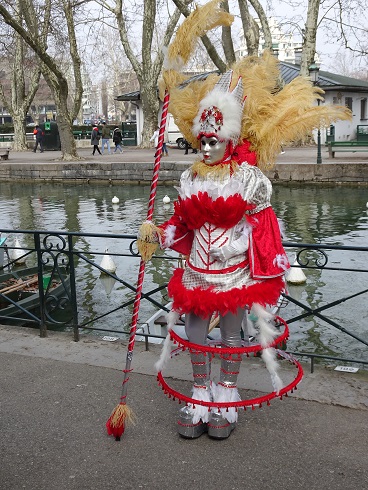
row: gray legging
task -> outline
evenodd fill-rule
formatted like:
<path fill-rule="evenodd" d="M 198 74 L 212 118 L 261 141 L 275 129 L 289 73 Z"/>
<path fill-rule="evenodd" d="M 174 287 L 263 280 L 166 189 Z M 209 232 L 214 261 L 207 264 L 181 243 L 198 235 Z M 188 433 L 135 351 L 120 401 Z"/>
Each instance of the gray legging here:
<path fill-rule="evenodd" d="M 229 347 L 241 347 L 241 326 L 245 310 L 244 308 L 239 308 L 236 314 L 228 313 L 224 316 L 220 316 L 220 327 L 222 344 Z M 185 332 L 190 342 L 205 346 L 208 333 L 210 321 L 210 318 L 202 319 L 193 313 L 185 314 Z"/>

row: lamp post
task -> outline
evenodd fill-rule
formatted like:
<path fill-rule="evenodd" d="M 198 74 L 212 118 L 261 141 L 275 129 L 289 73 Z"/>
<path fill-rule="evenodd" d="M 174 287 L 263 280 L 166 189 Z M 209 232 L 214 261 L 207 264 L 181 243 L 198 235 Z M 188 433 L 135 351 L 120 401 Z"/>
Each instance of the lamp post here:
<path fill-rule="evenodd" d="M 309 75 L 312 82 L 314 86 L 318 86 L 320 84 L 318 83 L 319 77 L 319 68 L 314 61 L 313 62 L 309 67 Z M 321 164 L 322 162 L 321 147 L 321 138 L 320 127 L 318 127 L 317 136 L 317 158 L 316 162 L 317 164 Z M 320 106 L 320 100 L 318 97 L 317 102 L 318 106 Z"/>

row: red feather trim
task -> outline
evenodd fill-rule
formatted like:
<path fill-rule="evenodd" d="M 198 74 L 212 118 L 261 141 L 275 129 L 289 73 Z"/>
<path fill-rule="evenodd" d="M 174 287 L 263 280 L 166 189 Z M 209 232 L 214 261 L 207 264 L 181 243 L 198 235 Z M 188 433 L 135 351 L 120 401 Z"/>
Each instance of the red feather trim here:
<path fill-rule="evenodd" d="M 251 143 L 247 140 L 243 140 L 242 144 L 240 144 L 234 148 L 232 155 L 232 159 L 240 165 L 245 162 L 252 166 L 257 166 L 257 155 L 255 151 L 250 151 Z"/>
<path fill-rule="evenodd" d="M 198 229 L 207 222 L 219 227 L 227 229 L 234 227 L 242 218 L 247 210 L 254 209 L 255 205 L 249 204 L 238 194 L 226 198 L 220 197 L 213 201 L 207 192 L 199 192 L 198 195 L 193 195 L 189 198 L 183 200 L 179 197 L 178 201 L 175 204 L 175 213 L 182 217 L 189 229 Z"/>
<path fill-rule="evenodd" d="M 182 283 L 183 269 L 178 268 L 174 272 L 168 286 L 168 290 L 169 296 L 173 298 L 173 309 L 181 314 L 192 312 L 204 319 L 217 310 L 222 316 L 231 311 L 234 315 L 239 307 L 251 307 L 253 303 L 257 303 L 263 306 L 276 304 L 281 292 L 286 288 L 282 277 L 267 279 L 248 287 L 234 288 L 226 292 L 216 292 L 213 288 L 203 289 L 199 287 L 190 290 L 185 288 Z"/>
<path fill-rule="evenodd" d="M 108 435 L 112 435 L 116 440 L 119 440 L 123 434 L 125 430 L 125 425 L 123 421 L 122 424 L 118 426 L 112 426 L 111 421 L 111 420 L 113 416 L 112 414 L 106 423 L 106 426 Z"/>

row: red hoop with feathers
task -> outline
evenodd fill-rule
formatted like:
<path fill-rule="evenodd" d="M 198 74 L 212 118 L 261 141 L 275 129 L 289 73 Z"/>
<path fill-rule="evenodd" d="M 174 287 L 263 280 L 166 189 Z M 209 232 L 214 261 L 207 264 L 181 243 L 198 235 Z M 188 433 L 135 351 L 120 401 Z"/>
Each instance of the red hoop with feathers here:
<path fill-rule="evenodd" d="M 246 410 L 247 407 L 257 407 L 261 408 L 264 402 L 269 406 L 272 399 L 286 397 L 296 389 L 303 376 L 303 370 L 300 363 L 289 354 L 279 349 L 276 349 L 277 354 L 281 357 L 287 360 L 297 368 L 297 373 L 294 379 L 286 386 L 281 389 L 278 393 L 274 391 L 262 396 L 239 401 L 227 402 L 218 402 L 198 400 L 185 395 L 170 387 L 164 378 L 162 371 L 158 372 L 157 379 L 159 385 L 167 396 L 182 403 L 183 402 L 187 405 L 192 404 L 194 409 L 196 405 L 208 407 L 209 412 L 213 407 L 219 410 L 233 408 Z M 191 352 L 203 352 L 212 357 L 217 354 L 246 354 L 248 358 L 250 353 L 256 354 L 264 349 L 260 344 L 235 348 L 228 348 L 217 346 L 221 341 L 213 341 L 207 345 L 201 345 L 195 344 L 183 339 L 170 329 L 170 339 L 179 346 L 171 351 L 171 359 L 188 349 Z M 284 326 L 284 330 L 267 348 L 280 346 L 287 340 L 289 333 L 287 324 L 282 318 L 277 316 L 275 319 Z"/>

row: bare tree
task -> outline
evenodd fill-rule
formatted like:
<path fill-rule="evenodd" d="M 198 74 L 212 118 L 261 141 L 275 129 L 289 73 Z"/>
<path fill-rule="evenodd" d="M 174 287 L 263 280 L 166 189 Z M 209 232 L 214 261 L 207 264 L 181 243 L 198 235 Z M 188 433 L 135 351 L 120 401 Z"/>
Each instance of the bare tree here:
<path fill-rule="evenodd" d="M 16 151 L 23 151 L 27 149 L 26 134 L 26 117 L 35 94 L 37 90 L 41 72 L 38 60 L 31 56 L 23 40 L 19 34 L 10 32 L 6 37 L 11 40 L 11 44 L 7 46 L 6 54 L 3 59 L 3 65 L 5 72 L 4 79 L 9 81 L 9 88 L 0 83 L 0 101 L 12 118 L 14 129 L 14 136 L 13 149 Z M 21 0 L 17 0 L 16 4 L 18 7 Z"/>
<path fill-rule="evenodd" d="M 250 5 L 253 7 L 260 21 L 265 41 L 264 49 L 272 49 L 272 37 L 271 32 L 269 26 L 267 15 L 261 3 L 257 0 L 249 0 Z M 243 30 L 245 31 L 248 25 L 243 23 Z M 238 0 L 239 4 L 247 2 L 245 0 Z"/>
<path fill-rule="evenodd" d="M 164 56 L 162 48 L 168 46 L 180 16 L 180 12 L 177 8 L 171 13 L 169 8 L 164 12 L 163 7 L 166 2 L 154 0 L 143 0 L 143 2 L 130 2 L 130 9 L 123 5 L 123 0 L 98 0 L 97 2 L 101 7 L 114 16 L 124 51 L 138 79 L 145 123 L 142 138 L 142 146 L 148 146 L 150 137 L 157 125 L 158 104 L 157 87 L 158 80 L 162 67 Z M 137 37 L 132 28 L 136 29 L 141 24 L 141 43 L 137 42 Z"/>
<path fill-rule="evenodd" d="M 78 158 L 75 142 L 72 131 L 73 120 L 77 117 L 81 102 L 83 90 L 80 67 L 81 63 L 79 55 L 75 31 L 75 11 L 78 7 L 78 1 L 62 0 L 57 1 L 45 0 L 42 6 L 35 0 L 21 0 L 17 6 L 18 10 L 11 6 L 12 2 L 8 2 L 7 7 L 0 5 L 0 15 L 9 26 L 23 39 L 39 58 L 42 73 L 53 93 L 57 108 L 57 119 L 60 135 L 62 154 L 62 160 L 73 160 Z M 59 32 L 64 26 L 67 32 L 68 46 L 74 80 L 74 95 L 70 97 L 68 80 L 64 70 L 57 57 L 52 55 L 48 45 L 48 37 L 53 25 L 58 25 Z M 53 14 L 55 18 L 51 19 Z M 65 52 L 65 43 L 63 47 Z"/>
<path fill-rule="evenodd" d="M 139 90 L 139 86 L 136 75 L 132 69 L 129 60 L 126 58 L 120 38 L 118 30 L 104 23 L 98 27 L 96 22 L 93 26 L 95 31 L 98 31 L 98 38 L 103 40 L 93 45 L 93 56 L 90 56 L 89 66 L 91 70 L 104 73 L 103 79 L 101 83 L 101 96 L 104 92 L 102 85 L 106 85 L 105 91 L 107 98 L 106 104 L 108 114 L 113 116 L 113 122 L 116 123 L 130 119 L 131 106 L 131 102 L 117 102 L 116 98 L 123 93 Z M 96 36 L 91 34 L 90 39 L 96 39 Z M 107 111 L 103 110 L 104 114 Z"/>
<path fill-rule="evenodd" d="M 208 35 L 204 35 L 201 39 L 207 51 L 210 58 L 218 69 L 223 72 L 235 62 L 235 50 L 230 27 L 225 26 L 221 28 L 222 36 L 223 57 L 217 50 L 213 42 Z M 249 55 L 257 55 L 259 44 L 259 29 L 252 16 L 249 10 L 248 0 L 238 0 L 239 11 L 247 47 L 247 51 Z M 266 14 L 262 6 L 258 0 L 249 0 L 249 4 L 253 7 L 260 21 L 264 33 L 265 41 L 265 48 L 272 49 L 272 38 Z M 191 9 L 187 5 L 195 3 L 191 0 L 173 0 L 174 3 L 186 18 L 191 13 Z M 229 5 L 228 1 L 224 1 L 220 4 L 224 10 L 229 12 Z"/>
<path fill-rule="evenodd" d="M 247 1 L 243 0 L 239 0 L 239 5 L 240 15 L 242 23 L 244 35 L 246 41 L 247 51 L 248 55 L 253 56 L 257 56 L 259 49 L 259 28 L 257 24 L 254 20 L 250 13 Z"/>
<path fill-rule="evenodd" d="M 218 68 L 221 73 L 225 72 L 228 66 L 226 62 L 223 58 L 218 52 L 214 44 L 206 33 L 201 39 L 202 42 L 210 58 L 214 65 Z M 188 6 L 194 2 L 191 0 L 172 0 L 180 12 L 186 17 L 190 16 L 191 10 Z"/>
<path fill-rule="evenodd" d="M 257 17 L 265 40 L 264 49 L 272 49 L 272 37 L 269 24 L 270 10 L 278 11 L 284 26 L 289 25 L 298 30 L 302 35 L 302 42 L 301 75 L 308 76 L 308 68 L 315 58 L 316 52 L 316 38 L 318 32 L 324 31 L 326 38 L 330 42 L 354 53 L 356 59 L 361 58 L 362 64 L 367 63 L 368 43 L 367 15 L 366 2 L 362 0 L 314 0 L 279 0 L 278 7 L 272 4 L 272 0 L 265 2 L 258 0 L 237 0 L 238 7 L 247 49 L 248 55 L 257 55 L 259 46 L 259 33 L 253 17 Z M 230 65 L 231 56 L 221 56 L 220 51 L 215 49 L 214 44 L 204 37 L 202 41 L 215 65 L 222 71 L 224 71 L 223 63 Z M 172 0 L 181 11 L 183 15 L 188 16 L 190 12 L 188 5 L 195 3 L 182 0 Z M 223 33 L 224 49 L 229 52 L 230 37 L 228 29 L 226 37 Z M 279 13 L 281 9 L 285 13 L 287 7 L 288 16 Z M 223 7 L 227 9 L 227 2 L 223 2 Z M 360 67 L 357 71 L 365 71 Z M 238 11 L 231 12 L 238 15 Z M 237 7 L 233 2 L 233 8 Z"/>
<path fill-rule="evenodd" d="M 316 49 L 316 43 L 319 9 L 321 0 L 308 0 L 308 7 L 307 16 L 305 24 L 302 55 L 301 59 L 300 74 L 306 77 L 309 73 L 309 67 L 313 61 L 315 57 Z"/>

